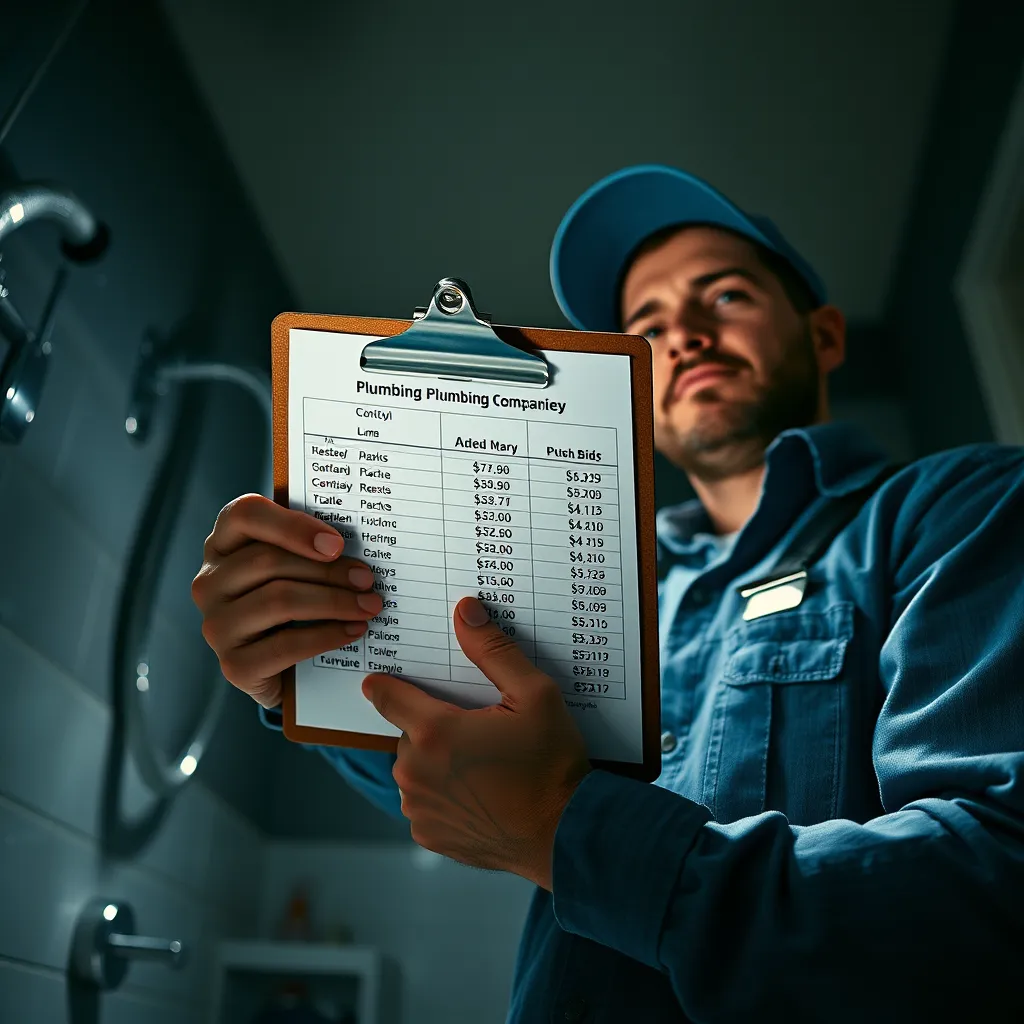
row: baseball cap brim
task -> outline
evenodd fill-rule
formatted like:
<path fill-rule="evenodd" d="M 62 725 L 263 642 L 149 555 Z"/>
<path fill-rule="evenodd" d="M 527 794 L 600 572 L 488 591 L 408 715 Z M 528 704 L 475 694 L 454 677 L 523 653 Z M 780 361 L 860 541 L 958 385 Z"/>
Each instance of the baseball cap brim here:
<path fill-rule="evenodd" d="M 737 232 L 781 255 L 802 276 L 820 304 L 825 302 L 825 288 L 819 277 L 765 218 L 749 216 L 706 182 L 676 168 L 660 165 L 640 165 L 622 169 L 596 183 L 579 197 L 562 219 L 553 242 L 550 257 L 550 278 L 556 299 L 565 316 L 580 330 L 619 332 L 618 289 L 626 261 L 644 239 L 668 225 L 694 223 L 715 225 Z"/>

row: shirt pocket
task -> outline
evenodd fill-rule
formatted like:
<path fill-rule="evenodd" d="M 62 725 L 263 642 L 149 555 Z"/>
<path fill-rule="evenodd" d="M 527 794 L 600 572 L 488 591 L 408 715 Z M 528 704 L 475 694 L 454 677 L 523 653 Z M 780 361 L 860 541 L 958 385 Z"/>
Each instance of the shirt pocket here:
<path fill-rule="evenodd" d="M 704 801 L 719 821 L 729 821 L 769 809 L 783 811 L 793 824 L 808 824 L 836 816 L 843 725 L 843 673 L 848 648 L 853 637 L 853 602 L 838 601 L 821 610 L 802 608 L 736 624 L 725 636 L 722 674 L 711 733 Z"/>

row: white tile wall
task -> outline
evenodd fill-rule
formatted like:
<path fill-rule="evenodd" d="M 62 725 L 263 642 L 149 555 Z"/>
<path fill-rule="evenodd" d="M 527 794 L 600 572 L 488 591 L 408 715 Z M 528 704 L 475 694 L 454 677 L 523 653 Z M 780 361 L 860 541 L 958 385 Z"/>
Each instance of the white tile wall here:
<path fill-rule="evenodd" d="M 102 527 L 100 498 L 92 497 L 92 520 L 19 452 L 0 452 L 0 688 L 4 709 L 0 719 L 0 924 L 0 1020 L 65 1024 L 64 1000 L 58 999 L 74 921 L 83 903 L 96 896 L 131 902 L 140 932 L 179 938 L 193 949 L 188 965 L 178 973 L 156 965 L 133 964 L 117 1001 L 104 1005 L 101 1020 L 201 1020 L 210 993 L 213 944 L 221 937 L 254 935 L 260 889 L 262 838 L 256 828 L 195 780 L 187 783 L 151 840 L 130 863 L 107 863 L 99 846 L 101 793 L 111 731 L 110 654 L 122 562 L 111 540 L 118 529 L 135 529 L 129 521 L 115 525 L 116 503 L 110 503 L 111 521 Z M 154 665 L 181 688 L 181 704 L 195 703 L 197 693 L 217 683 L 216 663 L 197 629 L 190 632 L 162 610 L 156 622 Z M 126 810 L 138 814 L 153 798 L 129 767 L 122 797 Z M 198 569 L 203 535 L 197 532 L 192 559 Z M 103 461 L 93 453 L 79 450 L 79 461 Z M 84 481 L 72 478 L 65 486 L 77 493 Z M 147 996 L 168 1009 L 150 1012 Z M 169 729 L 169 742 L 180 732 L 180 726 Z"/>
<path fill-rule="evenodd" d="M 0 724 L 0 773 L 5 792 L 0 798 L 0 836 L 3 842 L 3 869 L 0 873 L 0 956 L 60 970 L 66 962 L 71 929 L 80 907 L 94 895 L 129 901 L 134 906 L 139 932 L 174 936 L 195 947 L 191 965 L 180 973 L 154 966 L 133 965 L 125 989 L 153 990 L 198 1012 L 209 994 L 212 945 L 219 937 L 254 935 L 261 887 L 262 841 L 258 830 L 196 781 L 189 782 L 171 806 L 154 838 L 131 863 L 106 863 L 99 847 L 100 795 L 111 725 L 109 707 L 8 629 L 0 628 L 0 656 L 8 697 Z M 123 797 L 126 814 L 138 814 L 152 802 L 145 787 L 130 770 Z"/>
<path fill-rule="evenodd" d="M 204 332 L 187 337 L 202 358 L 265 362 L 271 317 L 289 302 L 279 274 L 189 89 L 188 75 L 162 40 L 159 16 L 151 5 L 127 5 L 114 16 L 108 5 L 90 5 L 0 151 L 0 171 L 61 181 L 111 224 L 113 244 L 99 265 L 73 269 L 55 324 L 48 375 L 34 421 L 18 445 L 0 445 L 0 1024 L 207 1024 L 214 946 L 222 937 L 250 937 L 257 932 L 264 838 L 257 828 L 203 783 L 205 764 L 168 807 L 152 837 L 128 860 L 107 857 L 102 840 L 102 793 L 111 738 L 114 633 L 126 561 L 168 439 L 178 394 L 161 403 L 149 441 L 138 445 L 124 431 L 130 383 L 146 328 L 166 336 L 205 302 Z M 195 471 L 184 494 L 166 493 L 180 515 L 157 598 L 151 649 L 155 732 L 169 747 L 177 742 L 211 685 L 224 685 L 188 590 L 217 510 L 236 493 L 255 488 L 264 439 L 251 427 L 261 419 L 248 395 L 222 386 L 217 388 L 218 415 L 230 421 L 237 447 L 229 451 L 207 436 L 191 461 Z M 73 926 L 84 903 L 98 896 L 132 903 L 139 932 L 182 939 L 191 954 L 183 971 L 135 963 L 120 990 L 101 996 L 94 1014 L 74 1015 L 65 975 Z M 29 323 L 36 323 L 61 258 L 55 228 L 26 225 L 3 243 L 10 298 Z M 59 0 L 14 4 L 14 35 L 41 57 L 68 14 Z M 220 764 L 246 789 L 245 752 L 230 730 L 214 737 Z M 142 815 L 155 801 L 128 762 L 121 797 L 126 814 Z M 242 299 L 230 321 L 217 313 L 219 293 Z M 4 105 L 24 82 L 5 82 Z"/>

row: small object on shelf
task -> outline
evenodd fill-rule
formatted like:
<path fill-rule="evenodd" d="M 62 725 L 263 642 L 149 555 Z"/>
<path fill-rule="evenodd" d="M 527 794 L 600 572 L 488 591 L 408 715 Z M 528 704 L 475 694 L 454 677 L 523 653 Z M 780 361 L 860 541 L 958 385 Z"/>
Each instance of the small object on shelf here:
<path fill-rule="evenodd" d="M 308 896 L 304 887 L 298 885 L 291 895 L 285 915 L 278 930 L 278 938 L 288 941 L 310 942 L 313 938 Z"/>

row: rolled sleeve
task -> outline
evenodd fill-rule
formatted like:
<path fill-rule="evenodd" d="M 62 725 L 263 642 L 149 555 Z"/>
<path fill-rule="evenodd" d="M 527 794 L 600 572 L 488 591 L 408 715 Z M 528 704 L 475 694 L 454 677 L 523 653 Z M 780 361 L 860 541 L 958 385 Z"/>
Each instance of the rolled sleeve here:
<path fill-rule="evenodd" d="M 659 949 L 664 921 L 682 865 L 700 830 L 711 816 L 705 807 L 658 787 L 594 769 L 584 777 L 561 816 L 555 838 L 552 873 L 554 914 L 562 929 L 598 942 L 652 967 L 662 968 Z"/>

